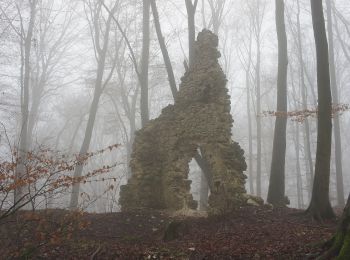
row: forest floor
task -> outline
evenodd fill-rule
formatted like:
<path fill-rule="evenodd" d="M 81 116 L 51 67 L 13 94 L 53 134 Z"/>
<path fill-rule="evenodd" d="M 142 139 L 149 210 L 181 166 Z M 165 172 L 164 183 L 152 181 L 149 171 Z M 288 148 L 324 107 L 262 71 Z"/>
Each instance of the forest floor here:
<path fill-rule="evenodd" d="M 35 214 L 27 212 L 8 219 L 6 223 L 0 223 L 0 259 L 16 258 L 51 259 L 314 259 L 322 250 L 323 242 L 330 239 L 336 228 L 336 221 L 318 223 L 300 214 L 302 211 L 287 208 L 281 209 L 272 209 L 264 205 L 263 207 L 245 207 L 229 215 L 222 217 L 212 217 L 208 218 L 199 216 L 171 216 L 165 212 L 149 211 L 141 211 L 104 214 L 77 214 L 73 215 L 67 211 L 59 210 L 43 211 Z M 164 234 L 170 222 L 176 228 L 175 239 L 168 241 L 164 241 Z"/>

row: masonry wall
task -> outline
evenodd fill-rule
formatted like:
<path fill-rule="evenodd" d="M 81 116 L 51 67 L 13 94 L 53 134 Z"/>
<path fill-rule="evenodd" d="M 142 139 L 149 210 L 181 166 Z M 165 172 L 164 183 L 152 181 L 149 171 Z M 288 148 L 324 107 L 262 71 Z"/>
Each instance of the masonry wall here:
<path fill-rule="evenodd" d="M 176 97 L 174 105 L 170 105 L 163 109 L 161 115 L 156 119 L 152 120 L 142 129 L 136 133 L 130 165 L 133 174 L 126 185 L 121 187 L 120 200 L 122 210 L 144 207 L 148 208 L 177 210 L 185 207 L 196 208 L 197 206 L 190 193 L 190 186 L 191 182 L 188 178 L 190 162 L 200 147 L 202 155 L 209 165 L 211 174 L 208 181 L 211 193 L 209 199 L 209 211 L 213 214 L 219 214 L 233 210 L 246 202 L 245 190 L 244 186 L 246 165 L 243 151 L 238 144 L 232 141 L 231 130 L 233 121 L 230 111 L 230 98 L 226 84 L 227 80 L 218 62 L 220 55 L 217 49 L 218 45 L 218 37 L 207 30 L 203 30 L 198 36 L 195 46 L 195 63 L 182 77 L 179 91 Z"/>

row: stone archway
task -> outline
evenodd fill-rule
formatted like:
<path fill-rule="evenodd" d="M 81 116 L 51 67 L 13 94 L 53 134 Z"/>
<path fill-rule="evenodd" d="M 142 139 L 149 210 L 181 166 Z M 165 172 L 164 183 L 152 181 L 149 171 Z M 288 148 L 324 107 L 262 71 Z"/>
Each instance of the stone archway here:
<path fill-rule="evenodd" d="M 130 165 L 133 174 L 126 185 L 121 187 L 120 200 L 122 210 L 144 207 L 146 208 L 179 210 L 184 207 L 196 208 L 196 203 L 190 194 L 189 163 L 199 148 L 210 169 L 211 174 L 208 181 L 211 192 L 209 199 L 209 212 L 215 214 L 220 214 L 234 209 L 246 203 L 245 190 L 244 186 L 246 165 L 242 150 L 239 145 L 231 140 L 231 129 L 233 121 L 230 111 L 230 98 L 226 84 L 227 80 L 218 62 L 221 53 L 217 50 L 218 42 L 217 36 L 207 30 L 203 30 L 198 36 L 195 46 L 195 63 L 182 77 L 179 91 L 176 97 L 174 105 L 170 105 L 163 109 L 159 117 L 151 121 L 142 129 L 136 133 Z"/>

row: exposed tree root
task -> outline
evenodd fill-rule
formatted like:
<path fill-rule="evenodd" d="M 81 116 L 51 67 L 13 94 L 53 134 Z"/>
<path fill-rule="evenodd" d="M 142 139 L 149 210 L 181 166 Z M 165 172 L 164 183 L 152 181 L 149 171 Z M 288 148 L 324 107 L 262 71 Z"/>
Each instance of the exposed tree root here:
<path fill-rule="evenodd" d="M 304 213 L 307 216 L 312 217 L 310 218 L 314 221 L 321 222 L 321 223 L 325 220 L 332 220 L 336 219 L 336 216 L 331 207 L 326 207 L 325 209 L 321 210 L 312 203 L 311 203 Z"/>

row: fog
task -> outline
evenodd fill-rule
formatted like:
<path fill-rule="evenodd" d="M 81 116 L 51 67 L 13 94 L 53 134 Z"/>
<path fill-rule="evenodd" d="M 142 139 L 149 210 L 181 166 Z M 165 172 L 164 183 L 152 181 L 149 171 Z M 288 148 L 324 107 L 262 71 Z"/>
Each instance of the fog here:
<path fill-rule="evenodd" d="M 35 154 L 45 151 L 50 159 L 64 160 L 88 153 L 94 153 L 90 158 L 61 173 L 71 177 L 80 168 L 82 178 L 79 190 L 75 181 L 56 192 L 50 191 L 41 194 L 25 207 L 42 208 L 72 208 L 72 195 L 76 194 L 79 208 L 87 211 L 100 213 L 120 211 L 119 198 L 120 185 L 126 184 L 132 174 L 129 165 L 135 131 L 142 128 L 141 116 L 148 107 L 149 119 L 157 119 L 164 107 L 174 102 L 162 53 L 156 33 L 153 14 L 150 7 L 149 60 L 145 60 L 143 28 L 143 0 L 74 0 L 42 0 L 14 1 L 0 0 L 0 153 L 1 163 L 15 161 L 18 154 L 31 152 Z M 218 34 L 221 57 L 219 61 L 228 80 L 227 85 L 231 99 L 231 112 L 233 119 L 232 138 L 244 149 L 246 161 L 248 165 L 246 187 L 248 193 L 260 196 L 266 201 L 269 183 L 275 120 L 267 111 L 276 111 L 278 58 L 278 45 L 276 32 L 274 0 L 200 0 L 195 11 L 195 26 L 196 34 L 206 28 Z M 318 101 L 315 45 L 309 0 L 285 0 L 285 17 L 288 46 L 288 111 L 316 110 Z M 309 161 L 314 168 L 317 140 L 317 117 L 313 115 L 298 123 L 293 116 L 288 117 L 285 174 L 285 194 L 294 208 L 308 208 L 311 190 Z M 181 0 L 156 0 L 159 16 L 159 21 L 178 87 L 189 63 L 188 16 L 185 1 Z M 350 104 L 350 2 L 346 0 L 332 1 L 334 53 L 339 104 Z M 350 136 L 346 129 L 350 127 L 350 113 L 346 109 L 339 115 L 342 150 L 343 200 L 350 191 L 349 162 L 346 158 L 349 153 Z M 195 199 L 199 201 L 201 185 L 201 170 L 193 160 L 190 165 L 191 190 Z M 332 146 L 330 190 L 331 205 L 338 206 L 334 142 Z M 261 160 L 261 193 L 257 194 L 257 160 Z M 10 192 L 3 201 L 0 211 L 13 204 L 14 192 Z M 261 153 L 258 155 L 257 120 L 261 120 Z M 45 180 L 41 179 L 37 182 L 31 182 L 32 192 L 40 188 Z M 306 138 L 309 134 L 311 158 L 308 158 Z M 260 75 L 257 74 L 257 60 L 260 56 Z M 299 160 L 301 187 L 297 182 Z M 298 2 L 299 4 L 300 32 L 298 30 Z M 300 65 L 300 50 L 303 54 L 303 66 Z M 309 133 L 305 132 L 306 120 L 309 125 Z M 143 62 L 148 62 L 149 68 L 145 69 Z M 261 109 L 256 105 L 259 98 L 261 103 Z M 260 97 L 256 92 L 260 83 Z M 298 33 L 301 38 L 301 47 L 298 42 Z M 107 170 L 90 175 L 100 169 Z M 59 178 L 59 173 L 52 178 Z"/>

